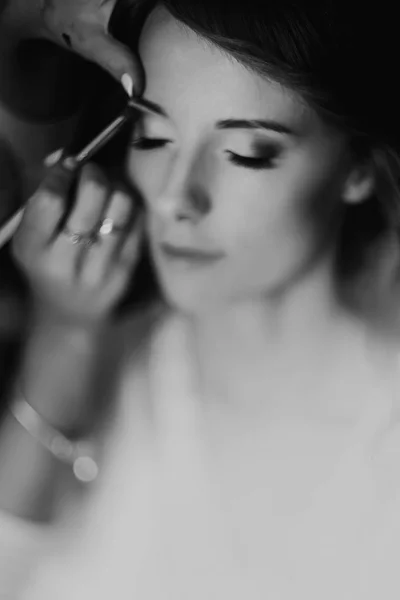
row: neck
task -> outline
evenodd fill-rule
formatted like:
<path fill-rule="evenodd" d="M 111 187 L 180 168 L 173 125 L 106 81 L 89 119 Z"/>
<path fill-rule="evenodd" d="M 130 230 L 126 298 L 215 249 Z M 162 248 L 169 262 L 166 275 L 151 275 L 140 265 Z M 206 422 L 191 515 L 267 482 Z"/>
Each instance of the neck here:
<path fill-rule="evenodd" d="M 306 377 L 314 377 L 330 367 L 334 355 L 341 355 L 343 348 L 350 349 L 355 347 L 349 340 L 359 340 L 359 330 L 341 307 L 336 298 L 334 282 L 330 271 L 319 269 L 297 284 L 296 288 L 285 292 L 278 298 L 259 297 L 248 301 L 230 305 L 212 313 L 204 314 L 190 320 L 190 334 L 198 364 L 199 386 L 206 397 L 222 400 L 224 404 L 238 404 L 248 406 L 265 404 L 265 397 L 285 395 L 282 389 L 291 386 L 299 390 Z"/>

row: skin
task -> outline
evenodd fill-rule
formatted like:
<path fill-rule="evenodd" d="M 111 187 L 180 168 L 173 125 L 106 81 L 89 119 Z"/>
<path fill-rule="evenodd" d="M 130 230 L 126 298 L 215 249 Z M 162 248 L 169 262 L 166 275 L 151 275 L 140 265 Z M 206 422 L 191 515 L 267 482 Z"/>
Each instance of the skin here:
<path fill-rule="evenodd" d="M 365 330 L 347 314 L 336 298 L 333 271 L 333 255 L 345 202 L 362 202 L 370 193 L 371 174 L 361 169 L 349 154 L 347 136 L 324 123 L 297 95 L 251 72 L 174 20 L 163 8 L 155 9 L 142 32 L 139 49 L 146 77 L 145 97 L 161 107 L 166 116 L 145 117 L 136 129 L 127 169 L 147 208 L 147 228 L 155 266 L 165 295 L 173 307 L 189 317 L 202 394 L 233 407 L 265 406 L 265 397 L 277 397 L 285 411 L 309 410 L 354 418 L 364 401 L 344 404 L 339 400 L 346 397 L 346 387 L 359 376 L 364 364 Z M 163 242 L 219 253 L 221 258 L 208 266 L 168 260 L 160 249 Z M 268 119 L 290 130 L 290 134 L 267 130 L 218 129 L 217 122 L 228 119 Z M 256 158 L 264 153 L 273 155 L 263 169 L 252 169 L 230 162 L 231 153 Z M 336 395 L 337 411 L 332 405 L 333 378 L 342 377 L 345 393 Z M 138 138 L 163 140 L 150 151 L 137 146 Z M 290 382 L 281 373 L 291 373 Z M 326 403 L 320 401 L 325 392 Z"/>
<path fill-rule="evenodd" d="M 140 55 L 145 69 L 147 86 L 145 96 L 162 107 L 168 116 L 145 116 L 134 137 L 157 138 L 166 141 L 153 149 L 132 148 L 128 167 L 130 175 L 144 198 L 149 216 L 149 233 L 158 272 L 168 298 L 178 307 L 192 312 L 239 302 L 254 296 L 275 297 L 289 288 L 318 262 L 321 269 L 330 269 L 330 258 L 343 208 L 340 198 L 351 168 L 345 136 L 329 128 L 294 94 L 250 72 L 217 49 L 205 44 L 158 8 L 149 20 L 141 38 Z M 209 268 L 199 268 L 166 261 L 159 249 L 164 240 L 176 246 L 183 245 L 221 254 L 221 259 Z M 261 119 L 273 121 L 293 131 L 289 134 L 262 129 L 252 130 L 239 129 L 219 130 L 216 124 L 224 119 Z M 231 163 L 229 152 L 250 157 L 272 156 L 263 169 L 256 170 Z"/>

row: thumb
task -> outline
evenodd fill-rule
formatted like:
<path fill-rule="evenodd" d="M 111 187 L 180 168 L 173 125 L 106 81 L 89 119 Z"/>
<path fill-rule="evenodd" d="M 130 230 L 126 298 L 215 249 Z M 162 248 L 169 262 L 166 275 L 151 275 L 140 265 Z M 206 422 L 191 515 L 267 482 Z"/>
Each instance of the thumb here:
<path fill-rule="evenodd" d="M 120 83 L 122 84 L 129 95 L 139 95 L 143 92 L 144 78 L 143 70 L 139 61 L 126 46 L 116 40 L 107 33 L 90 30 L 84 37 L 83 35 L 80 47 L 75 46 L 75 50 L 89 60 L 96 63 L 105 70 Z"/>

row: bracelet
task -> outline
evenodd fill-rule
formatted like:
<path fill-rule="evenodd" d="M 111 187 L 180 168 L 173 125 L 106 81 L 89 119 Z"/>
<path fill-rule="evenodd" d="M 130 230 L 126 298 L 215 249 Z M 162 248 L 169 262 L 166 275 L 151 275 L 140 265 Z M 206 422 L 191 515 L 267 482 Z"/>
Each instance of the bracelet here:
<path fill-rule="evenodd" d="M 34 438 L 40 443 L 57 459 L 71 466 L 74 475 L 79 482 L 87 483 L 96 479 L 99 469 L 94 457 L 93 447 L 88 441 L 72 441 L 44 420 L 41 416 L 26 400 L 21 390 L 20 393 L 13 402 L 9 404 L 9 409 L 11 413 L 20 425 Z"/>

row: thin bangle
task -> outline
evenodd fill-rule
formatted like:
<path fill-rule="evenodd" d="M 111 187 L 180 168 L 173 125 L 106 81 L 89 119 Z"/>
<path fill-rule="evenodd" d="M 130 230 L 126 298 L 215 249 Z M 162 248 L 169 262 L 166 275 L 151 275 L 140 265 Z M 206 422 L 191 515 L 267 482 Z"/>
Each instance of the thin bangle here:
<path fill-rule="evenodd" d="M 99 471 L 98 465 L 94 458 L 93 445 L 86 441 L 73 441 L 69 439 L 43 419 L 41 415 L 27 402 L 20 387 L 19 392 L 13 402 L 9 404 L 9 408 L 10 412 L 20 425 L 58 460 L 71 466 L 73 473 L 77 480 L 83 483 L 89 483 L 96 479 Z"/>

